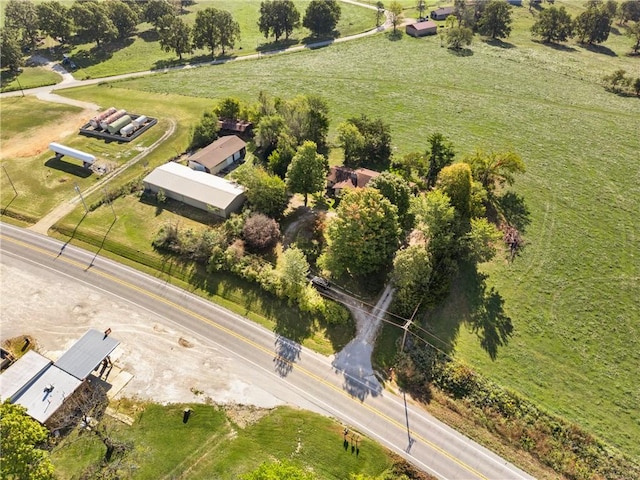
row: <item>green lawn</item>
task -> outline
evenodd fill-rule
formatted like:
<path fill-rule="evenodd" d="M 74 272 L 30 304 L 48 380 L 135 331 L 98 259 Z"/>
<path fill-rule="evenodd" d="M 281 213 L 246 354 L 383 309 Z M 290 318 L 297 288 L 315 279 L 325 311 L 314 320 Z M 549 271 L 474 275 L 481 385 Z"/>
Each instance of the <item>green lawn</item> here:
<path fill-rule="evenodd" d="M 366 438 L 361 439 L 357 456 L 348 448 L 343 448 L 342 427 L 334 421 L 316 414 L 286 407 L 263 412 L 247 409 L 239 416 L 228 416 L 218 407 L 207 405 L 173 405 L 163 406 L 152 404 L 145 407 L 143 411 L 135 415 L 135 423 L 130 427 L 115 422 L 107 417 L 105 421 L 113 438 L 119 441 L 131 441 L 135 447 L 128 464 L 134 463 L 138 466 L 132 479 L 145 479 L 174 478 L 235 480 L 265 462 L 271 462 L 277 459 L 286 459 L 306 469 L 312 469 L 318 478 L 342 480 L 353 474 L 362 473 L 368 476 L 377 476 L 391 469 L 399 460 L 380 445 Z M 105 448 L 96 436 L 85 432 L 81 437 L 74 433 L 54 451 L 52 458 L 58 477 L 62 479 L 76 478 L 85 467 L 97 461 L 104 455 Z M 183 409 L 188 406 L 193 410 L 187 425 L 182 422 Z"/>
<path fill-rule="evenodd" d="M 456 354 L 490 377 L 595 432 L 632 454 L 640 453 L 636 440 L 640 435 L 637 407 L 640 396 L 636 375 L 639 357 L 638 306 L 639 238 L 637 231 L 638 203 L 640 104 L 639 99 L 620 97 L 606 92 L 599 83 L 602 76 L 620 67 L 640 77 L 640 65 L 625 55 L 629 48 L 628 38 L 614 35 L 606 45 L 615 55 L 589 50 L 572 43 L 559 50 L 533 42 L 528 34 L 517 34 L 510 45 L 494 46 L 477 39 L 469 56 L 457 56 L 440 46 L 438 38 L 389 40 L 384 35 L 317 51 L 150 77 L 116 84 L 120 88 L 160 94 L 181 94 L 216 99 L 230 94 L 253 102 L 260 90 L 283 96 L 321 92 L 330 104 L 333 129 L 344 118 L 362 113 L 389 121 L 398 155 L 425 148 L 428 134 L 439 131 L 452 139 L 461 155 L 477 146 L 515 149 L 527 163 L 527 173 L 518 179 L 517 192 L 525 197 L 530 223 L 525 234 L 528 244 L 521 257 L 511 264 L 499 260 L 484 268 L 490 275 L 487 286 L 495 286 L 506 302 L 505 308 L 516 328 L 509 345 L 499 350 L 496 362 L 491 360 L 464 324 L 466 310 L 457 305 L 446 309 L 445 329 L 456 339 Z M 531 22 L 527 9 L 518 9 L 518 24 Z M 243 78 L 241 87 L 226 79 Z M 282 82 L 282 72 L 287 72 L 287 82 Z"/>
<path fill-rule="evenodd" d="M 0 92 L 21 90 L 56 84 L 61 81 L 61 76 L 53 71 L 40 67 L 24 67 L 19 75 L 4 69 L 0 71 Z"/>

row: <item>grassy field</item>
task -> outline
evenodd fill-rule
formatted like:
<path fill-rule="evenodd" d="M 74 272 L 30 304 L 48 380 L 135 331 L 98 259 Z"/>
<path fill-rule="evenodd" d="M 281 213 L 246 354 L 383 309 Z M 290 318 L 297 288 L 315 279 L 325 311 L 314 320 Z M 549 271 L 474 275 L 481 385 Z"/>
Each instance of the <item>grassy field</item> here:
<path fill-rule="evenodd" d="M 528 207 L 527 248 L 513 264 L 498 261 L 483 268 L 490 276 L 486 287 L 495 287 L 505 301 L 505 308 L 515 327 L 515 334 L 493 362 L 465 324 L 467 309 L 462 301 L 451 302 L 426 321 L 437 333 L 454 343 L 455 354 L 492 378 L 519 391 L 553 411 L 563 415 L 637 456 L 640 427 L 637 408 L 640 398 L 636 375 L 639 358 L 638 309 L 639 238 L 637 229 L 638 205 L 640 101 L 607 93 L 599 83 L 602 76 L 620 67 L 640 77 L 638 60 L 627 56 L 630 39 L 616 34 L 600 49 L 588 49 L 572 43 L 558 50 L 533 42 L 526 32 L 496 46 L 477 39 L 470 52 L 460 56 L 440 47 L 438 38 L 389 40 L 384 35 L 318 51 L 145 78 L 115 84 L 132 95 L 181 93 L 189 97 L 220 98 L 229 94 L 253 101 L 260 90 L 283 96 L 320 92 L 330 102 L 332 127 L 345 118 L 362 113 L 389 121 L 398 155 L 425 148 L 427 135 L 439 131 L 452 139 L 461 155 L 479 145 L 496 149 L 513 148 L 526 160 L 527 171 L 516 184 Z M 517 21 L 522 29 L 532 22 L 526 9 L 519 9 Z M 241 87 L 226 79 L 243 78 Z M 287 82 L 282 82 L 282 72 L 287 72 Z"/>
<path fill-rule="evenodd" d="M 269 411 L 255 411 L 241 407 L 228 416 L 223 409 L 208 405 L 148 405 L 135 414 L 135 423 L 130 427 L 113 422 L 109 430 L 114 439 L 133 442 L 135 449 L 130 459 L 139 466 L 132 479 L 145 479 L 176 478 L 234 480 L 265 462 L 286 459 L 306 469 L 312 469 L 318 478 L 342 480 L 348 478 L 351 473 L 377 476 L 390 469 L 398 460 L 380 445 L 366 438 L 362 438 L 357 456 L 343 446 L 342 427 L 330 419 L 311 413 L 284 407 Z M 62 479 L 75 478 L 87 466 L 100 460 L 104 454 L 104 446 L 96 436 L 85 433 L 82 437 L 75 434 L 52 455 L 57 475 Z M 188 406 L 193 412 L 187 424 L 182 423 L 183 409 Z"/>
<path fill-rule="evenodd" d="M 61 76 L 54 72 L 41 67 L 24 67 L 21 73 L 17 76 L 6 70 L 0 71 L 0 92 L 32 88 L 43 86 L 56 84 L 61 80 Z"/>

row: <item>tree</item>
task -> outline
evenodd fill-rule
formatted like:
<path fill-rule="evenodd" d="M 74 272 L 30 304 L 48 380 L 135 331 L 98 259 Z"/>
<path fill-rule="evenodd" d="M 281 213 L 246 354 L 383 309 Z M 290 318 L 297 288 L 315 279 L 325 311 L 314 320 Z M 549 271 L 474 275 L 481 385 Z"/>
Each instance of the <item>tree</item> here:
<path fill-rule="evenodd" d="M 566 10 L 564 6 L 557 8 L 553 5 L 552 7 L 542 10 L 533 26 L 531 28 L 532 35 L 541 37 L 544 43 L 552 43 L 563 42 L 573 36 L 573 22 L 570 15 Z"/>
<path fill-rule="evenodd" d="M 328 35 L 332 33 L 336 27 L 341 15 L 341 10 L 340 6 L 336 0 L 312 0 L 307 7 L 303 20 L 303 26 L 311 31 L 312 35 L 317 36 Z"/>
<path fill-rule="evenodd" d="M 609 35 L 613 18 L 610 16 L 606 6 L 598 5 L 592 5 L 578 15 L 575 20 L 574 25 L 575 34 L 578 38 L 580 43 L 594 44 L 595 43 L 601 43 L 607 40 Z"/>
<path fill-rule="evenodd" d="M 335 217 L 331 219 L 325 232 L 327 241 L 327 248 L 318 260 L 322 266 L 336 275 L 346 273 L 356 276 L 363 276 L 379 273 L 388 267 L 397 248 L 400 231 L 397 219 L 397 208 L 393 205 L 375 189 L 369 188 L 349 190 L 342 198 Z"/>
<path fill-rule="evenodd" d="M 232 121 L 235 121 L 241 118 L 241 113 L 243 108 L 239 99 L 232 97 L 226 97 L 217 104 L 213 111 L 217 116 L 220 119 Z"/>
<path fill-rule="evenodd" d="M 511 32 L 512 15 L 512 7 L 503 0 L 491 0 L 485 7 L 483 12 L 477 24 L 479 32 L 483 35 L 491 37 L 492 39 L 501 38 L 505 38 L 509 36 Z"/>
<path fill-rule="evenodd" d="M 439 173 L 436 186 L 450 198 L 452 204 L 462 219 L 469 219 L 471 211 L 471 197 L 472 175 L 471 169 L 469 165 L 465 163 L 457 163 L 444 167 Z"/>
<path fill-rule="evenodd" d="M 49 1 L 37 5 L 37 10 L 40 28 L 45 33 L 54 39 L 58 39 L 63 43 L 67 43 L 71 37 L 73 26 L 72 20 L 69 14 L 69 9 L 57 1 Z"/>
<path fill-rule="evenodd" d="M 618 9 L 618 16 L 621 24 L 625 24 L 629 21 L 640 22 L 640 2 L 637 0 L 628 0 L 621 3 Z"/>
<path fill-rule="evenodd" d="M 276 149 L 268 156 L 268 161 L 269 169 L 275 174 L 284 179 L 288 168 L 296 152 L 296 148 L 297 144 L 294 138 L 285 131 L 282 131 L 278 137 Z"/>
<path fill-rule="evenodd" d="M 23 406 L 6 402 L 0 404 L 0 450 L 2 457 L 0 464 L 0 477 L 10 479 L 48 480 L 54 478 L 54 470 L 48 452 L 37 447 L 45 443 L 48 435 L 47 429 L 27 415 Z"/>
<path fill-rule="evenodd" d="M 283 293 L 288 299 L 296 300 L 300 297 L 305 287 L 308 283 L 307 278 L 309 274 L 309 264 L 303 251 L 295 246 L 292 246 L 284 250 L 284 251 L 278 263 L 277 269 L 280 275 Z"/>
<path fill-rule="evenodd" d="M 165 0 L 149 0 L 144 11 L 144 17 L 146 21 L 152 24 L 157 32 L 162 22 L 167 22 L 162 20 L 166 16 L 176 16 L 175 8 Z"/>
<path fill-rule="evenodd" d="M 294 4 L 291 0 L 266 0 L 261 2 L 260 15 L 258 23 L 259 31 L 267 38 L 273 33 L 276 43 L 284 33 L 286 39 L 288 39 L 293 30 L 299 26 L 300 20 L 300 15 Z"/>
<path fill-rule="evenodd" d="M 218 118 L 213 113 L 205 112 L 199 124 L 195 127 L 189 149 L 201 148 L 208 145 L 218 138 L 218 133 L 219 129 L 218 122 Z"/>
<path fill-rule="evenodd" d="M 39 19 L 36 7 L 30 0 L 7 0 L 4 12 L 4 20 L 5 28 L 14 29 L 18 30 L 22 35 L 22 41 L 33 48 L 36 44 L 38 35 L 38 31 L 40 27 L 39 23 Z"/>
<path fill-rule="evenodd" d="M 117 30 L 119 39 L 124 39 L 134 34 L 139 21 L 138 14 L 126 3 L 120 0 L 109 0 L 105 2 L 107 13 Z"/>
<path fill-rule="evenodd" d="M 353 125 L 357 130 L 342 124 L 338 126 L 340 144 L 345 149 L 345 165 L 353 168 L 362 167 L 370 167 L 379 168 L 383 170 L 389 167 L 391 155 L 391 143 L 390 126 L 379 119 L 372 120 L 363 114 L 361 117 L 351 117 L 344 123 Z"/>
<path fill-rule="evenodd" d="M 69 12 L 78 30 L 80 36 L 96 42 L 97 46 L 100 47 L 102 42 L 109 42 L 117 37 L 118 31 L 112 21 L 109 17 L 106 3 L 88 2 L 75 2 Z"/>
<path fill-rule="evenodd" d="M 283 118 L 280 114 L 263 116 L 256 126 L 254 140 L 257 146 L 263 150 L 266 159 L 276 147 L 281 133 L 288 131 L 287 127 Z"/>
<path fill-rule="evenodd" d="M 413 223 L 413 219 L 409 212 L 412 194 L 409 185 L 404 179 L 399 176 L 389 172 L 384 172 L 371 180 L 367 186 L 376 189 L 395 206 L 397 207 L 397 212 L 400 225 L 406 230 L 410 228 Z"/>
<path fill-rule="evenodd" d="M 492 195 L 497 186 L 501 186 L 505 184 L 512 185 L 515 180 L 515 174 L 525 172 L 525 166 L 523 161 L 519 155 L 512 151 L 496 152 L 492 151 L 488 153 L 481 150 L 476 150 L 473 154 L 466 156 L 462 161 L 470 165 L 472 173 L 474 179 L 480 182 L 487 192 Z"/>
<path fill-rule="evenodd" d="M 276 175 L 270 174 L 260 167 L 256 167 L 248 162 L 243 165 L 232 172 L 231 177 L 245 187 L 245 193 L 248 202 L 253 211 L 259 212 L 274 218 L 280 218 L 288 204 L 288 197 L 285 182 Z"/>
<path fill-rule="evenodd" d="M 380 20 L 384 17 L 384 13 L 385 11 L 383 2 L 379 1 L 376 4 L 376 27 L 380 26 Z"/>
<path fill-rule="evenodd" d="M 399 175 L 409 182 L 414 184 L 416 188 L 421 189 L 426 188 L 426 183 L 424 179 L 428 170 L 428 162 L 426 156 L 418 152 L 411 152 L 400 158 L 394 157 L 392 161 L 391 171 Z"/>
<path fill-rule="evenodd" d="M 633 83 L 632 87 L 636 95 L 640 97 L 640 77 L 637 77 Z"/>
<path fill-rule="evenodd" d="M 485 218 L 472 218 L 470 222 L 471 229 L 464 236 L 462 240 L 467 250 L 467 254 L 469 259 L 477 263 L 487 262 L 494 258 L 497 251 L 497 247 L 503 239 L 503 233 L 499 231 L 497 227 Z"/>
<path fill-rule="evenodd" d="M 610 75 L 603 77 L 603 81 L 605 82 L 605 88 L 613 92 L 619 93 L 625 90 L 627 86 L 631 86 L 632 80 L 630 77 L 626 77 L 626 71 L 622 69 L 618 69 Z"/>
<path fill-rule="evenodd" d="M 207 47 L 214 55 L 216 47 L 221 47 L 224 56 L 226 48 L 233 48 L 235 41 L 239 38 L 240 32 L 239 24 L 233 20 L 233 18 L 229 12 L 219 10 L 213 7 L 209 7 L 197 13 L 193 32 L 194 44 L 197 48 Z"/>
<path fill-rule="evenodd" d="M 327 138 L 329 127 L 329 108 L 326 100 L 317 95 L 310 94 L 305 96 L 305 116 L 303 120 L 303 139 L 312 141 L 317 144 L 318 152 L 326 155 L 328 153 Z"/>
<path fill-rule="evenodd" d="M 402 22 L 403 18 L 403 9 L 401 4 L 397 1 L 392 1 L 389 5 L 388 11 L 389 13 L 389 18 L 393 26 L 393 33 L 395 34 L 398 25 Z"/>
<path fill-rule="evenodd" d="M 437 256 L 442 252 L 446 252 L 450 250 L 454 240 L 453 230 L 453 226 L 455 219 L 455 208 L 452 206 L 450 198 L 441 190 L 436 189 L 420 195 L 412 200 L 411 211 L 415 216 L 417 228 L 425 235 L 427 242 L 429 252 Z"/>
<path fill-rule="evenodd" d="M 466 46 L 471 45 L 473 37 L 473 32 L 470 28 L 464 27 L 454 27 L 447 29 L 446 38 L 448 48 L 456 50 L 460 50 L 462 46 Z"/>
<path fill-rule="evenodd" d="M 328 171 L 328 163 L 325 157 L 317 152 L 317 148 L 315 143 L 310 141 L 305 141 L 297 150 L 288 168 L 286 176 L 286 181 L 289 191 L 296 193 L 300 193 L 304 195 L 304 206 L 307 207 L 308 194 L 312 194 L 323 190 L 326 184 L 326 178 Z"/>
<path fill-rule="evenodd" d="M 167 52 L 175 52 L 178 56 L 181 61 L 183 54 L 192 53 L 193 49 L 192 44 L 191 27 L 179 17 L 175 16 L 168 16 L 169 26 L 163 29 L 159 33 L 159 43 L 162 49 Z M 203 138 L 196 143 L 207 141 Z M 216 120 L 216 128 L 217 126 L 217 117 Z"/>
<path fill-rule="evenodd" d="M 353 123 L 347 122 L 341 122 L 337 128 L 339 145 L 343 148 L 344 154 L 344 165 L 351 167 L 359 166 L 361 159 L 361 153 L 364 147 L 365 138 L 364 137 Z"/>
<path fill-rule="evenodd" d="M 0 64 L 2 68 L 9 68 L 12 72 L 16 72 L 25 64 L 16 30 L 7 28 L 0 29 Z"/>
<path fill-rule="evenodd" d="M 313 480 L 313 475 L 288 461 L 287 460 L 270 463 L 263 463 L 255 470 L 242 476 L 242 480 Z"/>
<path fill-rule="evenodd" d="M 632 38 L 634 42 L 633 51 L 634 54 L 638 54 L 638 50 L 640 50 L 640 21 L 636 21 L 635 23 L 628 27 L 627 33 L 631 39 Z"/>
<path fill-rule="evenodd" d="M 391 279 L 395 288 L 394 299 L 394 310 L 400 315 L 409 317 L 416 307 L 425 297 L 428 292 L 428 287 L 432 270 L 431 259 L 424 245 L 411 245 L 398 251 L 394 259 Z"/>
<path fill-rule="evenodd" d="M 278 241 L 281 235 L 278 224 L 274 219 L 260 213 L 250 215 L 246 221 L 243 228 L 242 233 L 243 238 L 248 247 L 257 251 L 263 251 L 272 248 Z"/>
<path fill-rule="evenodd" d="M 430 146 L 426 153 L 426 159 L 428 162 L 428 170 L 426 176 L 426 184 L 427 188 L 431 188 L 435 185 L 437 177 L 441 169 L 452 163 L 455 156 L 455 152 L 452 143 L 440 133 L 433 133 L 428 139 Z"/>

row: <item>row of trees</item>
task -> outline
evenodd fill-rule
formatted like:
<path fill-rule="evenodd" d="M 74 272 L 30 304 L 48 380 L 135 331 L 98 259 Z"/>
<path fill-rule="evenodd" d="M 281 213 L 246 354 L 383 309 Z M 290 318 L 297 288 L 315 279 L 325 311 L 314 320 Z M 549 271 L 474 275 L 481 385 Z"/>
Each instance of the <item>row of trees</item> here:
<path fill-rule="evenodd" d="M 258 25 L 259 30 L 267 38 L 274 36 L 276 43 L 283 35 L 287 40 L 294 30 L 300 26 L 300 14 L 292 0 L 266 0 L 261 3 Z M 336 0 L 312 0 L 307 7 L 302 24 L 311 31 L 314 36 L 330 35 L 334 30 L 341 16 L 341 8 Z"/>

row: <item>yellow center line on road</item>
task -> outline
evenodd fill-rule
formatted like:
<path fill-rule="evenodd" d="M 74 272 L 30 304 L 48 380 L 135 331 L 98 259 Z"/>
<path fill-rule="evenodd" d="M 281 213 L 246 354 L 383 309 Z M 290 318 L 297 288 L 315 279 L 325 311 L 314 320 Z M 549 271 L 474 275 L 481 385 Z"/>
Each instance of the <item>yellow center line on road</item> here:
<path fill-rule="evenodd" d="M 407 428 L 404 424 L 392 418 L 375 408 L 362 402 L 358 402 L 350 395 L 341 388 L 295 363 L 246 337 L 195 312 L 150 291 L 120 279 L 93 266 L 91 271 L 95 274 L 160 302 L 172 308 L 184 313 L 225 333 L 265 353 L 271 357 L 275 355 L 275 359 L 283 362 L 292 368 L 330 388 L 344 397 L 359 404 L 377 416 L 403 431 Z M 44 249 L 4 235 L 0 235 L 2 239 L 77 267 L 86 272 L 86 265 L 82 263 L 59 255 Z M 417 439 L 437 451 L 482 480 L 489 480 L 488 478 L 476 470 L 437 445 L 418 434 L 412 431 L 412 438 Z"/>

